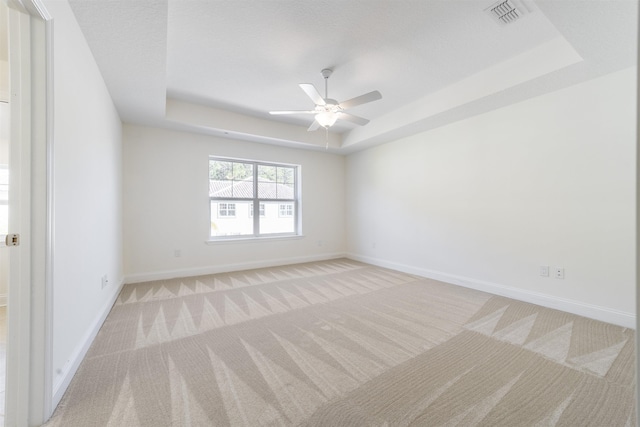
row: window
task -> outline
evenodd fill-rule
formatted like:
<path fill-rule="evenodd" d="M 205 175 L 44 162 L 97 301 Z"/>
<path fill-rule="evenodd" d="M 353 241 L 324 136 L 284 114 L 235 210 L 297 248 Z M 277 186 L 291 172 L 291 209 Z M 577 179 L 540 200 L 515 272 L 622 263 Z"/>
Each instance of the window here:
<path fill-rule="evenodd" d="M 280 204 L 279 207 L 279 216 L 282 217 L 289 217 L 293 216 L 293 205 L 289 204 Z"/>
<path fill-rule="evenodd" d="M 236 213 L 236 207 L 235 203 L 219 203 L 218 206 L 218 216 L 221 217 L 235 217 Z"/>
<path fill-rule="evenodd" d="M 299 166 L 210 157 L 209 164 L 210 237 L 214 240 L 229 238 L 244 238 L 299 234 L 300 227 L 299 212 L 300 208 L 298 195 L 300 187 Z M 260 215 L 254 216 L 256 206 Z"/>

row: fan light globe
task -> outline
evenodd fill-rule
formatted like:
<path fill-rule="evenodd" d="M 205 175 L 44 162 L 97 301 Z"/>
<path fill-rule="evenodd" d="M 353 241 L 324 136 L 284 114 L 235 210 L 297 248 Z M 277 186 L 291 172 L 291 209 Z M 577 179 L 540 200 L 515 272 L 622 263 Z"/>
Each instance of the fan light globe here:
<path fill-rule="evenodd" d="M 328 128 L 335 124 L 335 123 L 337 119 L 338 118 L 336 113 L 330 112 L 324 112 L 320 113 L 315 116 L 315 120 L 323 127 Z"/>

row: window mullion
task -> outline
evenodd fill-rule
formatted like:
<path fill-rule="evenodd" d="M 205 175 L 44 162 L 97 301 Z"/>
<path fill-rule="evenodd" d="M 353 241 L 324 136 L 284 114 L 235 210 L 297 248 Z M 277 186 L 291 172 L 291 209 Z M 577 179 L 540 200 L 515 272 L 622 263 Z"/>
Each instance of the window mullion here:
<path fill-rule="evenodd" d="M 254 163 L 253 188 L 253 202 L 252 200 L 254 212 L 253 225 L 254 236 L 260 236 L 260 214 L 258 192 L 258 163 Z"/>
<path fill-rule="evenodd" d="M 296 167 L 294 171 L 295 176 L 294 177 L 294 200 L 293 204 L 294 214 L 294 222 L 296 231 L 300 230 L 299 204 L 299 188 L 298 188 L 300 177 L 299 173 L 299 169 Z"/>

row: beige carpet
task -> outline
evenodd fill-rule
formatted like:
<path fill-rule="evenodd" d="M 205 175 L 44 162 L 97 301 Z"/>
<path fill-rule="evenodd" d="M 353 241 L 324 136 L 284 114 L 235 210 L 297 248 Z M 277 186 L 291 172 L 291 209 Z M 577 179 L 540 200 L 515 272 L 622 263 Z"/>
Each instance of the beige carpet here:
<path fill-rule="evenodd" d="M 634 375 L 634 331 L 624 328 L 427 279 L 342 259 L 322 262 L 125 286 L 123 291 L 48 426 L 248 426 L 271 425 L 340 426 L 635 426 Z"/>

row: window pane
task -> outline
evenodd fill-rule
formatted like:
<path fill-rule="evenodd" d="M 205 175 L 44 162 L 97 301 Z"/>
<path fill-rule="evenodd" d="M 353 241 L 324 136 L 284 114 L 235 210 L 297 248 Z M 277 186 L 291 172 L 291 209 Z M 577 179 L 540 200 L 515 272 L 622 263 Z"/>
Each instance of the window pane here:
<path fill-rule="evenodd" d="M 253 183 L 251 178 L 250 180 L 238 181 L 233 181 L 232 188 L 232 197 L 239 198 L 253 198 Z"/>
<path fill-rule="evenodd" d="M 263 165 L 258 165 L 258 182 L 276 182 L 276 172 L 277 168 L 275 166 Z"/>
<path fill-rule="evenodd" d="M 253 235 L 253 220 L 249 214 L 252 202 L 228 201 L 211 201 L 210 205 L 211 219 L 211 236 L 228 236 Z"/>
<path fill-rule="evenodd" d="M 282 167 L 258 165 L 258 198 L 267 199 L 273 199 L 290 200 L 294 199 L 295 179 L 295 170 L 291 167 Z"/>
<path fill-rule="evenodd" d="M 210 180 L 209 191 L 211 197 L 232 197 L 233 192 L 232 191 L 232 185 L 229 184 L 233 181 L 215 180 Z"/>
<path fill-rule="evenodd" d="M 253 165 L 245 163 L 224 161 L 210 160 L 209 167 L 209 193 L 210 197 L 241 198 L 253 198 Z"/>
<path fill-rule="evenodd" d="M 276 186 L 275 182 L 271 183 L 267 182 L 258 182 L 258 198 L 265 199 L 276 199 L 277 197 Z"/>
<path fill-rule="evenodd" d="M 265 202 L 265 215 L 260 217 L 260 233 L 263 234 L 288 233 L 295 233 L 295 211 L 294 204 L 283 204 L 276 202 Z M 281 208 L 285 211 L 285 216 L 280 215 Z M 288 213 L 291 215 L 286 215 Z"/>
<path fill-rule="evenodd" d="M 281 183 L 288 184 L 293 184 L 294 180 L 294 169 L 289 167 L 278 167 L 277 170 L 277 181 Z"/>
<path fill-rule="evenodd" d="M 258 197 L 261 198 L 273 199 L 276 198 L 276 172 L 277 168 L 273 166 L 262 165 L 258 165 Z"/>
<path fill-rule="evenodd" d="M 288 200 L 294 199 L 294 187 L 293 183 L 289 184 L 278 183 L 277 187 L 278 199 L 290 199 Z"/>
<path fill-rule="evenodd" d="M 232 178 L 232 162 L 210 160 L 209 170 L 210 180 L 228 180 Z"/>
<path fill-rule="evenodd" d="M 253 165 L 245 163 L 233 163 L 233 180 L 240 180 L 253 179 Z"/>
<path fill-rule="evenodd" d="M 277 199 L 288 199 L 290 200 L 294 198 L 294 169 L 290 167 L 277 167 Z"/>

